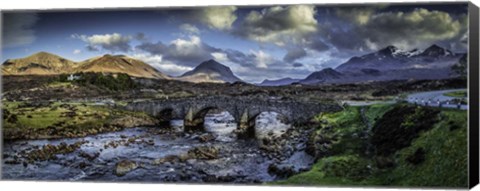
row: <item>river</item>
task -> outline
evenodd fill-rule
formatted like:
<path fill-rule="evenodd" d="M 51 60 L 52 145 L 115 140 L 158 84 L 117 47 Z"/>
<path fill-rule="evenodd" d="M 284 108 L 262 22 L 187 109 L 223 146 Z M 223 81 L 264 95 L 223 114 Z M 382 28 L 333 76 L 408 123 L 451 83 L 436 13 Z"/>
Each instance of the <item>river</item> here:
<path fill-rule="evenodd" d="M 237 139 L 233 132 L 236 127 L 233 117 L 226 112 L 208 113 L 205 119 L 205 131 L 215 136 L 215 140 L 203 142 L 197 138 L 206 132 L 188 134 L 182 133 L 182 120 L 173 120 L 171 126 L 174 130 L 169 133 L 163 133 L 160 127 L 141 127 L 125 129 L 121 131 L 93 135 L 81 138 L 68 138 L 52 140 L 24 140 L 9 142 L 5 142 L 3 150 L 4 161 L 15 161 L 3 163 L 2 178 L 20 180 L 54 180 L 77 181 L 118 181 L 141 182 L 223 182 L 254 183 L 267 182 L 283 178 L 269 172 L 269 167 L 273 164 L 291 165 L 296 171 L 309 169 L 314 159 L 304 152 L 306 136 L 297 142 L 292 142 L 295 147 L 287 156 L 276 157 L 261 149 L 256 139 Z M 159 165 L 154 163 L 153 160 L 172 155 L 180 155 L 187 152 L 191 149 L 200 146 L 216 147 L 219 151 L 219 157 L 211 160 L 191 159 L 181 162 L 169 162 Z M 50 160 L 29 162 L 23 154 L 37 150 L 48 144 L 55 146 L 62 144 L 73 144 L 80 142 L 85 142 L 73 152 L 66 154 L 57 154 L 55 158 Z M 276 113 L 267 113 L 261 115 L 257 120 L 257 126 L 260 132 L 270 133 L 270 135 L 277 133 L 283 133 L 292 127 L 281 122 Z M 134 161 L 140 166 L 122 176 L 117 176 L 114 172 L 117 163 L 125 160 Z M 267 131 L 275 128 L 274 132 Z M 90 158 L 83 156 L 96 156 Z M 115 148 L 111 143 L 116 143 Z M 134 140 L 129 142 L 128 138 Z"/>

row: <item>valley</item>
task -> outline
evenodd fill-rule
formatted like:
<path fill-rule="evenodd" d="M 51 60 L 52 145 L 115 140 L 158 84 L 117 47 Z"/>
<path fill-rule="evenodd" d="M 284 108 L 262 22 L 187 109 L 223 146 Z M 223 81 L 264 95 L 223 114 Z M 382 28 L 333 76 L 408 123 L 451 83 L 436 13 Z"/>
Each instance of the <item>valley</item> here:
<path fill-rule="evenodd" d="M 117 181 L 140 182 L 229 183 L 264 184 L 339 185 L 346 183 L 350 185 L 462 187 L 466 185 L 466 111 L 469 102 L 464 92 L 467 85 L 464 77 L 456 73 L 450 74 L 464 56 L 433 45 L 425 51 L 403 52 L 394 47 L 389 47 L 361 57 L 356 57 L 334 69 L 328 68 L 314 72 L 303 79 L 284 78 L 279 80 L 265 80 L 259 84 L 245 82 L 228 67 L 212 59 L 201 62 L 194 69 L 178 76 L 169 76 L 146 63 L 124 55 L 105 55 L 78 62 L 74 62 L 46 52 L 41 52 L 25 58 L 7 60 L 2 66 L 2 135 L 3 141 L 2 178 L 21 180 Z M 378 67 L 382 59 L 387 59 L 391 66 Z M 430 173 L 437 172 L 437 177 L 424 175 L 421 171 Z M 452 171 L 462 172 L 451 178 Z M 442 64 L 429 67 L 438 61 Z"/>

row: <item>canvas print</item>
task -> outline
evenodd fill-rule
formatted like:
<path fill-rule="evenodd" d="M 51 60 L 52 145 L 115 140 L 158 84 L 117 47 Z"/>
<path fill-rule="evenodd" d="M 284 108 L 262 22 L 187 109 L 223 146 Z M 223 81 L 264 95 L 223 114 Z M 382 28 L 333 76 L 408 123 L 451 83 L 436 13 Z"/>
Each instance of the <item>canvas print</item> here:
<path fill-rule="evenodd" d="M 174 183 L 341 186 L 418 187 L 464 188 L 468 186 L 467 114 L 469 107 L 467 96 L 468 3 L 417 4 L 299 5 L 177 7 L 130 9 L 2 11 L 2 90 L 1 95 L 3 148 L 1 175 L 4 180 Z"/>

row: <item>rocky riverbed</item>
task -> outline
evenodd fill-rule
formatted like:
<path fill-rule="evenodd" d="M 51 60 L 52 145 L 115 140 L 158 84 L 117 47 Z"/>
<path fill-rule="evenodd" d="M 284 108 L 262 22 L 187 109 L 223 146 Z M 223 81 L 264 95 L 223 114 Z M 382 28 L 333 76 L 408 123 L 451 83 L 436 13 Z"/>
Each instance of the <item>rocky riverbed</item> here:
<path fill-rule="evenodd" d="M 162 127 L 141 127 L 125 129 L 121 131 L 92 135 L 81 138 L 69 138 L 50 140 L 21 140 L 4 143 L 2 177 L 6 179 L 25 180 L 59 180 L 82 181 L 119 181 L 142 182 L 176 182 L 243 183 L 259 183 L 283 179 L 296 173 L 309 169 L 313 162 L 313 158 L 304 152 L 309 129 L 294 128 L 282 123 L 281 117 L 273 113 L 268 113 L 261 115 L 262 119 L 257 120 L 257 132 L 256 138 L 246 139 L 237 139 L 234 133 L 236 125 L 226 111 L 207 115 L 205 125 L 205 132 L 200 132 L 193 134 L 186 134 L 181 131 L 181 121 L 172 121 L 172 128 Z"/>

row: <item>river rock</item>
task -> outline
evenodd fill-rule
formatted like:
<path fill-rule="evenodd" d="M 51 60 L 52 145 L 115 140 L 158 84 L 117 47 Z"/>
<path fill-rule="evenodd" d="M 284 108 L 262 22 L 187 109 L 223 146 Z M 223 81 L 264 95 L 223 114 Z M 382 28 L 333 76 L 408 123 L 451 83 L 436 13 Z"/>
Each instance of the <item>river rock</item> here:
<path fill-rule="evenodd" d="M 286 178 L 291 176 L 295 174 L 296 172 L 293 166 L 292 165 L 284 164 L 280 164 L 272 163 L 268 168 L 268 173 L 271 174 L 275 175 L 278 177 L 282 178 Z"/>
<path fill-rule="evenodd" d="M 265 113 L 261 113 L 255 124 L 255 137 L 259 140 L 266 139 L 264 138 L 270 139 L 277 138 L 279 137 L 287 131 L 291 126 L 284 123 L 281 121 L 285 121 L 276 113 L 270 112 L 263 112 Z"/>
<path fill-rule="evenodd" d="M 173 163 L 178 161 L 179 159 L 179 157 L 174 155 L 169 155 L 167 156 L 162 158 L 156 159 L 153 161 L 153 164 L 158 165 L 166 163 Z"/>
<path fill-rule="evenodd" d="M 218 148 L 211 146 L 201 146 L 192 149 L 188 151 L 188 158 L 191 159 L 204 159 L 209 160 L 218 158 L 219 151 Z"/>
<path fill-rule="evenodd" d="M 138 168 L 138 164 L 136 162 L 128 160 L 124 160 L 119 162 L 116 164 L 115 174 L 118 176 L 122 176 L 126 175 L 129 172 Z"/>
<path fill-rule="evenodd" d="M 112 121 L 111 125 L 127 128 L 131 127 L 144 126 L 153 126 L 157 124 L 158 122 L 158 121 L 151 118 L 143 117 L 127 116 L 123 116 L 125 117 L 118 118 Z"/>
<path fill-rule="evenodd" d="M 315 131 L 311 133 L 305 145 L 305 152 L 310 155 L 314 157 L 315 159 L 316 160 L 322 157 L 330 155 L 332 146 L 334 139 L 331 138 L 326 136 L 327 135 L 331 134 L 332 128 L 331 130 L 331 126 L 327 125 L 321 125 L 324 126 L 320 131 Z"/>
<path fill-rule="evenodd" d="M 213 140 L 215 140 L 216 137 L 214 135 L 210 134 L 203 134 L 199 136 L 198 139 L 200 142 L 209 142 Z"/>

